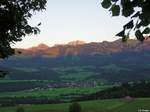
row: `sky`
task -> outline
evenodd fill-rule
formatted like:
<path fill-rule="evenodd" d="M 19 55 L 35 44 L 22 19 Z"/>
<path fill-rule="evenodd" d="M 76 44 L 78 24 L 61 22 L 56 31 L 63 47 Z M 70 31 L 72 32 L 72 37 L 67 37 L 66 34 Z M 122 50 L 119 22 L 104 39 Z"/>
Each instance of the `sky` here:
<path fill-rule="evenodd" d="M 79 40 L 87 42 L 93 42 L 112 41 L 118 39 L 118 37 L 115 37 L 115 34 L 122 30 L 122 26 L 129 21 L 127 20 L 129 19 L 122 17 L 112 17 L 110 12 L 107 10 L 102 8 L 100 4 L 101 0 L 47 0 L 48 4 L 47 2 L 46 10 L 41 12 L 36 13 L 29 21 L 30 24 L 34 26 L 38 24 L 40 22 L 42 23 L 40 27 L 39 27 L 41 31 L 40 34 L 36 35 L 29 35 L 25 37 L 24 36 L 22 41 L 12 45 L 12 47 L 25 48 L 27 48 L 38 45 L 38 44 L 43 43 L 52 46 L 56 44 L 64 44 L 70 42 L 70 41 Z"/>

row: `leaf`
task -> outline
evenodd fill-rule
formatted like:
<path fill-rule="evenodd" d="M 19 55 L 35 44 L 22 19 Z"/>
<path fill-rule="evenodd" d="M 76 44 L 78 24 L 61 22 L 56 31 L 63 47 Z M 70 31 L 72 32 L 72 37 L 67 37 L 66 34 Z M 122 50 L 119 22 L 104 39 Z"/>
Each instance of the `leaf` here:
<path fill-rule="evenodd" d="M 123 37 L 125 36 L 125 30 L 123 30 L 117 34 L 116 35 L 116 36 Z"/>
<path fill-rule="evenodd" d="M 130 38 L 128 37 L 130 36 L 126 35 L 122 37 L 122 42 L 128 42 L 126 41 Z"/>
<path fill-rule="evenodd" d="M 123 16 L 127 17 L 134 13 L 134 11 L 133 7 L 123 7 L 122 12 Z"/>
<path fill-rule="evenodd" d="M 132 29 L 134 27 L 133 20 L 131 20 L 131 21 L 127 23 L 127 24 L 123 26 L 125 30 L 126 29 Z"/>
<path fill-rule="evenodd" d="M 116 4 L 112 5 L 111 9 L 110 9 L 112 12 L 112 16 L 119 16 L 120 12 L 120 8 L 119 5 L 114 5 Z"/>
<path fill-rule="evenodd" d="M 141 25 L 144 26 L 148 26 L 150 24 L 149 19 L 148 21 L 145 17 L 144 20 L 141 21 Z"/>
<path fill-rule="evenodd" d="M 101 4 L 103 8 L 108 9 L 111 5 L 111 1 L 109 0 L 103 0 L 103 2 Z"/>
<path fill-rule="evenodd" d="M 140 30 L 137 30 L 135 33 L 136 38 L 140 41 L 144 41 L 145 39 L 143 35 Z"/>
<path fill-rule="evenodd" d="M 36 26 L 40 26 L 41 25 L 41 21 L 40 23 Z"/>
<path fill-rule="evenodd" d="M 150 32 L 150 28 L 148 26 L 147 29 L 146 27 L 142 33 L 143 34 L 149 34 Z"/>
<path fill-rule="evenodd" d="M 127 17 L 133 14 L 134 12 L 134 8 L 131 1 L 129 0 L 121 0 L 122 10 L 122 15 L 126 17 Z"/>

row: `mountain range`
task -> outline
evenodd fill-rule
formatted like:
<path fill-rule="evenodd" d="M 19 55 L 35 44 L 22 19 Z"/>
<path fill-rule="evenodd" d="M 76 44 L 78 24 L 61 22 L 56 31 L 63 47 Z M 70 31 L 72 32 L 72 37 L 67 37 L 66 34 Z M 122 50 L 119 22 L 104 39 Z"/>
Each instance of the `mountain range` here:
<path fill-rule="evenodd" d="M 128 40 L 128 42 L 124 43 L 120 40 L 117 40 L 113 42 L 109 42 L 105 41 L 101 42 L 96 42 L 86 43 L 82 41 L 76 40 L 78 41 L 74 41 L 67 43 L 69 44 L 58 45 L 52 46 L 54 47 L 49 47 L 49 46 L 42 43 L 37 46 L 26 49 L 16 49 L 22 52 L 22 55 L 30 55 L 35 56 L 40 55 L 52 57 L 64 56 L 73 55 L 71 56 L 83 55 L 87 55 L 104 54 L 110 54 L 114 53 L 130 51 L 134 52 L 138 52 L 150 50 L 150 40 L 147 40 L 144 42 L 143 43 L 136 40 Z"/>
<path fill-rule="evenodd" d="M 10 71 L 9 72 L 5 79 L 8 80 L 50 80 L 54 82 L 61 83 L 75 82 L 79 86 L 86 86 L 96 84 L 103 84 L 108 83 L 110 84 L 115 83 L 119 83 L 131 81 L 146 80 L 150 80 L 150 62 L 147 60 L 150 60 L 150 40 L 146 40 L 145 42 L 140 42 L 136 40 L 130 40 L 123 44 L 121 40 L 117 40 L 113 42 L 106 42 L 108 41 L 100 42 L 96 42 L 86 43 L 82 41 L 74 41 L 67 44 L 61 45 L 57 45 L 50 47 L 44 44 L 41 44 L 37 46 L 26 49 L 22 49 L 16 48 L 16 55 L 9 58 L 9 59 L 0 61 L 0 67 L 4 70 Z M 17 52 L 21 52 L 21 54 Z"/>

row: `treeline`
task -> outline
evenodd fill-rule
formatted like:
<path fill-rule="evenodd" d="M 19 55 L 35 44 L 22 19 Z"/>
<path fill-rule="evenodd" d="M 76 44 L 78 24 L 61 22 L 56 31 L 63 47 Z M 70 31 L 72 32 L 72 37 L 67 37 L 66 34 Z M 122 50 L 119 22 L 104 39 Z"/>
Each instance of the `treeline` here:
<path fill-rule="evenodd" d="M 13 92 L 18 91 L 29 90 L 37 88 L 43 88 L 47 85 L 42 82 L 38 81 L 13 81 L 11 82 L 0 82 L 0 92 Z"/>
<path fill-rule="evenodd" d="M 82 101 L 89 100 L 104 99 L 122 98 L 126 97 L 127 96 L 134 97 L 132 98 L 145 97 L 150 97 L 150 81 L 138 81 L 140 82 L 136 82 L 132 83 L 134 82 L 126 83 L 122 84 L 122 85 L 110 88 L 107 89 L 93 94 L 87 95 L 84 96 L 79 98 L 75 99 L 75 101 Z"/>
<path fill-rule="evenodd" d="M 65 102 L 58 99 L 50 99 L 46 97 L 23 97 L 19 98 L 15 97 L 6 97 L 4 98 L 0 98 L 0 107 L 10 106 L 14 106 L 20 104 L 54 104 L 59 103 L 63 103 Z"/>

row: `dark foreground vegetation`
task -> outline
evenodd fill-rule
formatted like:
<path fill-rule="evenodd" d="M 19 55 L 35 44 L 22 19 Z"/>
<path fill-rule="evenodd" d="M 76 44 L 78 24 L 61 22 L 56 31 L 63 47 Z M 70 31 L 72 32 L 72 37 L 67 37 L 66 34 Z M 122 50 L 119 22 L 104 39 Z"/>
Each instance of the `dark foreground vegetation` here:
<path fill-rule="evenodd" d="M 46 97 L 23 97 L 19 98 L 15 97 L 6 97 L 4 98 L 0 98 L 0 107 L 17 106 L 15 105 L 22 104 L 52 104 L 59 103 L 63 103 L 65 102 L 57 99 L 50 99 Z"/>
<path fill-rule="evenodd" d="M 26 95 L 25 92 L 20 92 L 16 93 L 16 96 L 12 97 L 0 97 L 0 106 L 3 107 L 10 106 L 14 106 L 20 104 L 50 104 L 63 103 L 73 101 L 82 101 L 91 100 L 108 99 L 120 98 L 123 99 L 131 100 L 135 98 L 139 98 L 143 97 L 147 98 L 150 97 L 150 81 L 138 81 L 140 82 L 135 82 L 125 83 L 121 85 L 111 86 L 113 87 L 108 87 L 104 89 L 99 90 L 99 92 L 95 92 L 97 91 L 96 89 L 94 93 L 94 89 L 92 90 L 93 92 L 86 94 L 81 93 L 84 92 L 88 92 L 87 90 L 79 92 L 77 92 L 73 94 L 72 92 L 76 92 L 68 88 L 68 94 L 63 91 L 67 91 L 67 87 L 66 89 L 60 89 L 58 92 L 62 92 L 65 94 L 60 94 L 60 97 L 59 94 L 57 93 L 57 89 L 56 90 L 54 89 L 51 91 L 49 90 L 43 94 L 51 94 L 48 92 L 50 92 L 54 91 L 54 95 L 50 96 L 42 96 L 42 95 L 39 91 L 38 95 L 39 94 L 38 96 L 34 96 L 36 94 L 32 93 L 31 95 L 33 96 L 23 96 L 25 97 L 19 96 L 22 94 Z M 79 89 L 77 89 L 73 88 L 77 91 L 81 90 Z M 59 96 L 55 96 L 57 94 Z M 43 91 L 45 90 L 40 90 Z M 81 89 L 83 89 L 82 87 Z M 7 94 L 6 92 L 5 94 Z M 10 94 L 12 94 L 11 92 Z M 79 94 L 80 92 L 80 96 Z M 1 95 L 3 95 L 2 93 Z"/>
<path fill-rule="evenodd" d="M 150 97 L 150 81 L 139 81 L 137 82 L 125 83 L 120 86 L 117 86 L 110 88 L 107 89 L 93 94 L 87 95 L 84 96 L 76 99 L 78 101 L 92 100 L 99 99 L 107 99 L 120 98 L 124 98 L 129 97 L 127 98 L 132 97 L 132 98 L 145 97 Z"/>
<path fill-rule="evenodd" d="M 74 107 L 72 108 L 77 107 L 75 106 L 80 107 L 77 109 L 81 109 L 81 112 L 136 112 L 142 110 L 150 110 L 150 98 L 135 98 L 134 100 L 130 101 L 130 102 L 125 100 L 119 99 L 101 100 L 96 100 L 88 101 L 78 102 L 79 105 L 73 106 Z M 62 103 L 60 104 L 49 104 L 31 105 L 21 105 L 10 107 L 2 107 L 0 108 L 0 112 L 19 112 L 17 111 L 22 110 L 22 112 L 69 112 L 69 109 L 70 111 L 73 110 L 68 108 L 70 107 L 71 109 L 72 107 L 69 106 L 73 105 L 69 103 Z M 75 112 L 76 108 L 75 110 L 73 109 Z"/>

